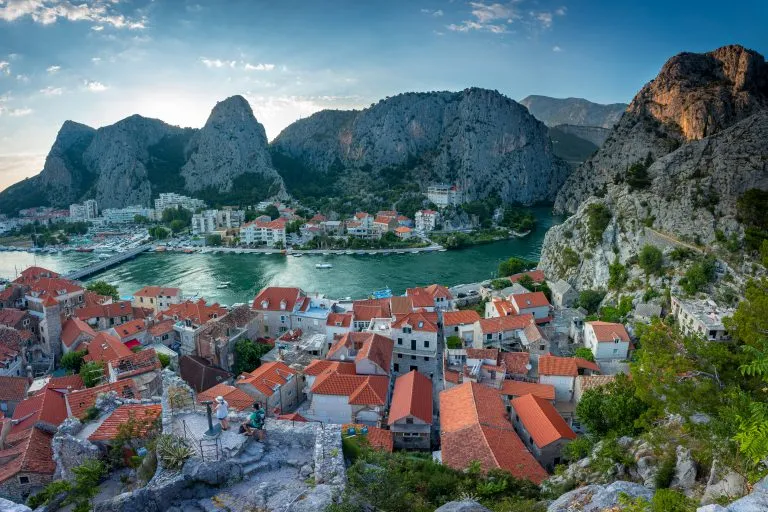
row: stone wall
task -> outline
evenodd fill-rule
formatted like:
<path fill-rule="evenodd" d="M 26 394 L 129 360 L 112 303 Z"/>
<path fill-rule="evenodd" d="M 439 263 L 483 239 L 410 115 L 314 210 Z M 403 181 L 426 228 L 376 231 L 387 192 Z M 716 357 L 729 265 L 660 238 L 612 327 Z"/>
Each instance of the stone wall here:
<path fill-rule="evenodd" d="M 315 482 L 318 484 L 331 484 L 343 488 L 346 484 L 346 469 L 342 449 L 341 425 L 329 424 L 316 424 L 315 451 L 314 457 L 315 469 Z"/>
<path fill-rule="evenodd" d="M 75 436 L 83 429 L 83 425 L 77 418 L 68 418 L 60 425 L 58 430 L 52 441 L 52 445 L 53 459 L 56 464 L 56 469 L 54 475 L 54 479 L 59 480 L 68 480 L 74 477 L 71 471 L 72 468 L 80 465 L 87 460 L 100 458 L 100 451 L 98 447 L 86 439 L 80 439 Z"/>
<path fill-rule="evenodd" d="M 162 410 L 162 432 L 165 434 L 173 434 L 173 416 L 177 414 L 182 414 L 195 412 L 195 392 L 183 379 L 171 370 L 164 369 L 162 373 L 162 394 L 161 398 Z"/>

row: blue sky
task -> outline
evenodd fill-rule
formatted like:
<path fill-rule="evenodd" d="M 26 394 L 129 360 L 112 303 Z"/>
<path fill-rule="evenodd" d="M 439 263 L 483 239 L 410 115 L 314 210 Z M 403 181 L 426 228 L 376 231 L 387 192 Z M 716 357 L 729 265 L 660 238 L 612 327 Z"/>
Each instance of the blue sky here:
<path fill-rule="evenodd" d="M 726 44 L 739 43 L 765 54 L 768 50 L 768 3 L 762 0 L 718 1 L 663 1 L 514 0 L 509 2 L 449 0 L 188 0 L 0 0 L 0 188 L 38 172 L 61 124 L 69 118 L 98 128 L 136 113 L 184 126 L 202 126 L 215 102 L 236 93 L 246 96 L 271 140 L 285 126 L 320 109 L 363 107 L 385 96 L 407 91 L 458 90 L 471 86 L 490 87 L 518 100 L 529 94 L 582 97 L 599 102 L 628 102 L 642 85 L 654 77 L 667 58 L 681 51 L 707 51 Z"/>

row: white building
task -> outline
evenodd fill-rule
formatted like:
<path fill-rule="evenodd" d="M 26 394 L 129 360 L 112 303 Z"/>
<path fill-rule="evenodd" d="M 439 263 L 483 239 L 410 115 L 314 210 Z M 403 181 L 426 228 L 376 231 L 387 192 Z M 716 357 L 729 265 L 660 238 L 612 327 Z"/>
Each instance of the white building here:
<path fill-rule="evenodd" d="M 215 231 L 217 227 L 217 218 L 218 210 L 205 210 L 205 211 L 192 215 L 191 224 L 193 234 L 203 234 Z"/>
<path fill-rule="evenodd" d="M 459 189 L 455 185 L 437 184 L 428 187 L 427 196 L 430 201 L 441 208 L 451 205 L 457 205 L 463 203 L 463 198 Z"/>
<path fill-rule="evenodd" d="M 83 204 L 70 204 L 70 218 L 73 220 L 84 220 L 95 219 L 98 215 L 98 210 L 97 201 L 90 199 L 83 202 Z"/>
<path fill-rule="evenodd" d="M 275 219 L 277 220 L 267 222 L 258 220 L 247 223 L 240 228 L 240 236 L 241 242 L 250 245 L 265 245 L 269 247 L 273 247 L 280 242 L 284 247 L 286 243 L 286 232 L 285 228 L 286 222 L 284 219 Z"/>
<path fill-rule="evenodd" d="M 161 193 L 158 199 L 155 200 L 155 209 L 160 215 L 165 209 L 181 207 L 191 211 L 206 207 L 205 201 L 173 193 Z"/>
<path fill-rule="evenodd" d="M 415 230 L 421 232 L 426 233 L 434 230 L 439 220 L 439 213 L 433 210 L 420 210 L 415 213 Z"/>
<path fill-rule="evenodd" d="M 142 206 L 134 205 L 119 209 L 104 209 L 102 212 L 102 218 L 104 223 L 111 224 L 132 223 L 137 215 L 143 216 L 149 218 L 152 214 L 152 210 Z"/>
<path fill-rule="evenodd" d="M 724 341 L 729 340 L 730 336 L 723 323 L 724 318 L 733 317 L 734 309 L 730 308 L 719 307 L 715 302 L 709 299 L 705 300 L 688 300 L 673 296 L 671 300 L 671 307 L 672 315 L 676 318 L 682 332 L 687 336 L 699 335 L 710 341 Z"/>
<path fill-rule="evenodd" d="M 596 360 L 624 360 L 628 357 L 630 342 L 629 336 L 623 324 L 598 321 L 585 322 L 584 329 L 584 345 L 591 350 Z"/>

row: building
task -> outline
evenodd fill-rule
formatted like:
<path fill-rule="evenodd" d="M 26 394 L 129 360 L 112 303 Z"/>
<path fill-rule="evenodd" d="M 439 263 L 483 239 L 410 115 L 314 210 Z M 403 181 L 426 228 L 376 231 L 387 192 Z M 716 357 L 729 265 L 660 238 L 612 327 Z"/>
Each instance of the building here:
<path fill-rule="evenodd" d="M 210 388 L 217 384 L 224 382 L 228 382 L 233 376 L 227 371 L 209 364 L 206 360 L 195 356 L 181 356 L 179 359 L 179 374 L 186 383 L 198 393 Z"/>
<path fill-rule="evenodd" d="M 198 356 L 204 358 L 212 364 L 228 370 L 234 366 L 234 360 L 235 344 L 239 341 L 245 339 L 256 339 L 260 331 L 259 314 L 253 311 L 247 305 L 241 305 L 232 308 L 229 312 L 215 320 L 210 321 L 203 325 L 196 334 L 197 342 L 196 352 Z"/>
<path fill-rule="evenodd" d="M 201 405 L 205 402 L 214 402 L 219 395 L 228 403 L 230 410 L 241 411 L 252 408 L 255 401 L 254 398 L 241 389 L 226 383 L 220 383 L 202 392 L 197 394 L 197 400 Z"/>
<path fill-rule="evenodd" d="M 252 309 L 261 314 L 263 330 L 262 335 L 266 337 L 277 337 L 286 332 L 300 327 L 297 322 L 294 326 L 294 315 L 300 311 L 309 309 L 311 301 L 301 289 L 293 287 L 266 287 L 259 292 L 252 304 Z"/>
<path fill-rule="evenodd" d="M 191 221 L 192 234 L 204 234 L 212 232 L 217 229 L 217 218 L 218 210 L 205 210 L 192 216 Z"/>
<path fill-rule="evenodd" d="M 550 343 L 546 336 L 540 327 L 531 321 L 525 328 L 520 335 L 520 339 L 522 346 L 528 353 L 540 356 L 550 352 Z"/>
<path fill-rule="evenodd" d="M 107 208 L 102 211 L 102 218 L 104 223 L 109 224 L 120 224 L 133 223 L 136 216 L 140 216 L 149 218 L 153 215 L 153 211 L 149 208 L 138 205 L 133 205 L 122 208 Z"/>
<path fill-rule="evenodd" d="M 410 288 L 406 290 L 406 295 L 411 298 L 414 308 L 422 308 L 428 311 L 445 311 L 453 309 L 453 297 L 450 291 L 443 285 L 433 284 L 422 288 Z"/>
<path fill-rule="evenodd" d="M 561 279 L 553 283 L 550 283 L 550 287 L 553 305 L 558 308 L 567 308 L 572 306 L 578 298 L 578 292 L 567 282 Z"/>
<path fill-rule="evenodd" d="M 528 394 L 511 400 L 511 419 L 516 431 L 526 446 L 543 467 L 550 472 L 554 471 L 555 466 L 563 462 L 561 455 L 563 447 L 577 436 L 560 415 L 550 401 L 539 397 L 533 394 Z"/>
<path fill-rule="evenodd" d="M 303 379 L 296 370 L 292 369 L 282 362 L 266 362 L 251 372 L 246 372 L 239 376 L 235 383 L 236 387 L 247 394 L 251 398 L 251 402 L 258 402 L 269 411 L 277 409 L 281 412 L 292 410 L 299 402 L 304 383 Z"/>
<path fill-rule="evenodd" d="M 576 379 L 574 394 L 574 403 L 578 403 L 583 395 L 586 391 L 600 387 L 615 381 L 615 375 L 579 375 Z"/>
<path fill-rule="evenodd" d="M 121 433 L 121 426 L 130 421 L 136 423 L 133 432 L 137 439 L 147 438 L 161 430 L 160 426 L 162 411 L 162 406 L 158 404 L 122 404 L 113 410 L 88 437 L 88 441 L 98 444 L 108 445 L 119 437 Z"/>
<path fill-rule="evenodd" d="M 162 367 L 156 352 L 152 349 L 145 349 L 107 362 L 108 382 L 113 383 L 131 379 L 140 397 L 145 399 L 162 395 L 162 380 L 161 371 Z"/>
<path fill-rule="evenodd" d="M 136 319 L 111 328 L 107 331 L 112 335 L 120 339 L 122 343 L 132 349 L 145 345 L 149 342 L 147 335 L 147 325 L 144 319 Z"/>
<path fill-rule="evenodd" d="M 90 342 L 97 334 L 93 328 L 85 322 L 75 317 L 66 320 L 63 326 L 60 339 L 61 339 L 62 349 L 63 354 L 74 351 L 81 351 L 81 344 Z"/>
<path fill-rule="evenodd" d="M 330 312 L 326 320 L 326 337 L 329 349 L 334 342 L 345 334 L 352 331 L 352 327 L 354 316 L 352 312 L 336 313 Z"/>
<path fill-rule="evenodd" d="M 23 341 L 18 331 L 12 328 L 2 326 L 0 329 L 0 376 L 6 376 L 17 377 L 25 375 L 25 361 L 23 349 Z"/>
<path fill-rule="evenodd" d="M 398 375 L 416 370 L 432 379 L 437 372 L 439 362 L 437 357 L 439 340 L 438 317 L 437 313 L 421 312 L 414 312 L 397 319 L 391 326 L 391 337 L 395 339 L 393 372 Z"/>
<path fill-rule="evenodd" d="M 499 391 L 508 405 L 513 399 L 524 396 L 529 394 L 550 402 L 554 403 L 556 398 L 555 389 L 553 385 L 535 383 L 516 380 L 505 380 L 502 385 Z M 511 405 L 507 408 L 511 411 Z"/>
<path fill-rule="evenodd" d="M 633 317 L 636 321 L 650 324 L 653 318 L 661 318 L 662 308 L 660 305 L 649 303 L 640 303 L 635 306 L 633 313 Z"/>
<path fill-rule="evenodd" d="M 491 347 L 515 349 L 520 347 L 521 334 L 526 327 L 534 321 L 533 315 L 528 314 L 522 315 L 504 316 L 492 318 L 479 319 L 474 325 L 474 334 L 473 338 L 474 348 L 480 348 Z"/>
<path fill-rule="evenodd" d="M 121 301 L 105 304 L 97 304 L 78 309 L 75 312 L 74 317 L 86 323 L 90 326 L 98 330 L 105 330 L 134 320 L 134 311 L 130 301 Z"/>
<path fill-rule="evenodd" d="M 275 247 L 279 245 L 285 248 L 286 242 L 286 220 L 282 218 L 274 220 L 266 221 L 258 219 L 242 225 L 240 229 L 240 239 L 242 243 L 254 246 L 260 246 Z"/>
<path fill-rule="evenodd" d="M 177 304 L 173 304 L 159 314 L 162 320 L 171 319 L 175 322 L 174 326 L 179 342 L 179 354 L 184 355 L 197 355 L 199 335 L 203 333 L 202 327 L 209 322 L 224 316 L 229 312 L 217 303 L 209 305 L 201 298 L 196 301 L 189 300 Z"/>
<path fill-rule="evenodd" d="M 146 308 L 151 309 L 157 314 L 168 309 L 172 305 L 181 303 L 182 295 L 181 289 L 172 287 L 150 286 L 145 287 L 134 293 L 132 303 L 134 307 Z"/>
<path fill-rule="evenodd" d="M 70 211 L 69 216 L 74 221 L 85 221 L 94 219 L 98 217 L 98 206 L 96 201 L 92 199 L 88 199 L 81 204 L 74 204 L 70 205 Z"/>
<path fill-rule="evenodd" d="M 388 416 L 388 424 L 393 436 L 394 447 L 400 449 L 408 449 L 429 450 L 431 445 L 431 435 L 433 419 L 433 388 L 431 380 L 415 370 L 396 378 L 395 384 Z"/>
<path fill-rule="evenodd" d="M 702 300 L 690 300 L 672 296 L 671 301 L 671 313 L 676 319 L 682 333 L 688 336 L 700 336 L 709 341 L 725 341 L 730 340 L 730 336 L 723 322 L 725 318 L 733 317 L 734 308 L 719 307 L 712 299 Z"/>
<path fill-rule="evenodd" d="M 354 362 L 356 374 L 364 375 L 390 375 L 393 357 L 393 342 L 390 338 L 371 332 L 350 332 L 343 336 L 333 344 L 326 355 L 326 359 L 330 360 Z"/>
<path fill-rule="evenodd" d="M 451 336 L 457 336 L 462 340 L 465 346 L 473 346 L 474 336 L 475 330 L 473 325 L 481 319 L 475 310 L 461 310 L 459 311 L 445 311 L 443 314 L 443 328 L 446 339 Z"/>
<path fill-rule="evenodd" d="M 433 210 L 420 210 L 415 213 L 415 228 L 417 232 L 425 233 L 433 231 L 439 223 L 439 213 Z"/>
<path fill-rule="evenodd" d="M 353 318 L 353 329 L 360 330 L 368 329 L 374 321 L 384 319 L 391 322 L 393 315 L 391 308 L 391 301 L 386 297 L 381 299 L 372 299 L 358 300 L 354 301 L 352 306 Z"/>
<path fill-rule="evenodd" d="M 463 195 L 459 189 L 454 185 L 439 184 L 428 186 L 427 193 L 428 200 L 440 208 L 442 208 L 453 205 L 460 205 L 463 201 Z"/>
<path fill-rule="evenodd" d="M 538 485 L 549 476 L 519 438 L 507 416 L 504 404 L 498 391 L 481 384 L 468 382 L 440 393 L 440 410 L 441 450 L 439 456 L 443 464 L 460 471 L 467 469 L 472 463 L 479 463 L 483 472 L 498 469 L 507 471 L 516 478 L 529 480 Z"/>
<path fill-rule="evenodd" d="M 631 343 L 629 335 L 622 324 L 598 321 L 585 322 L 584 329 L 584 345 L 591 350 L 596 360 L 627 360 Z"/>
<path fill-rule="evenodd" d="M 194 212 L 199 209 L 206 207 L 205 201 L 200 200 L 174 193 L 161 193 L 154 203 L 155 209 L 160 216 L 164 210 L 170 208 L 176 208 L 180 207 Z"/>
<path fill-rule="evenodd" d="M 545 323 L 551 321 L 551 305 L 543 292 L 531 292 L 527 293 L 509 295 L 509 299 L 518 315 L 531 314 L 535 319 L 536 323 Z"/>
<path fill-rule="evenodd" d="M 130 356 L 133 352 L 127 347 L 117 338 L 106 332 L 99 332 L 86 346 L 85 342 L 82 346 L 87 347 L 87 353 L 84 358 L 85 361 L 97 361 L 105 363 L 125 357 Z"/>
<path fill-rule="evenodd" d="M 111 392 L 115 392 L 118 398 L 131 399 L 135 399 L 140 396 L 132 380 L 128 379 L 113 383 L 107 383 L 92 387 L 71 391 L 65 395 L 67 410 L 70 417 L 82 419 L 87 416 L 88 409 L 94 406 L 99 395 Z"/>
<path fill-rule="evenodd" d="M 26 398 L 29 385 L 29 379 L 25 376 L 0 376 L 0 418 L 7 417 L 12 417 L 16 406 Z M 3 433 L 0 430 L 0 439 Z"/>
<path fill-rule="evenodd" d="M 600 372 L 600 367 L 596 364 L 581 358 L 559 357 L 550 355 L 546 355 L 539 358 L 539 364 L 538 371 L 540 384 L 548 384 L 554 386 L 556 393 L 556 402 L 569 402 L 573 399 L 576 379 L 579 375 L 589 375 Z"/>
<path fill-rule="evenodd" d="M 413 236 L 411 228 L 404 226 L 398 226 L 394 231 L 395 235 L 400 239 L 405 240 L 409 239 Z"/>

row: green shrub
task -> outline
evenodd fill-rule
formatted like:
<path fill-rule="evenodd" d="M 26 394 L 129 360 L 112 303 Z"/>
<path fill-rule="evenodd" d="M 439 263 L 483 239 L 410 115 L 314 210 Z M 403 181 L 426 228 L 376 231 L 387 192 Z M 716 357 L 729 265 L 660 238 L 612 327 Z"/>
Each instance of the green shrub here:
<path fill-rule="evenodd" d="M 168 469 L 180 469 L 186 460 L 194 454 L 194 450 L 186 439 L 172 435 L 165 434 L 158 437 L 156 448 L 157 457 L 164 467 Z"/>
<path fill-rule="evenodd" d="M 600 203 L 592 203 L 587 208 L 587 222 L 589 239 L 593 245 L 596 245 L 600 240 L 612 217 L 612 215 L 608 207 Z"/>
<path fill-rule="evenodd" d="M 656 274 L 661 272 L 663 265 L 663 256 L 661 251 L 656 247 L 649 245 L 645 245 L 641 250 L 638 256 L 638 262 L 640 266 L 644 270 L 647 275 Z"/>
<path fill-rule="evenodd" d="M 163 369 L 170 365 L 171 359 L 169 355 L 161 353 L 158 353 L 157 355 Z"/>
<path fill-rule="evenodd" d="M 41 506 L 49 503 L 55 497 L 63 493 L 69 493 L 71 490 L 71 485 L 68 481 L 62 480 L 56 480 L 58 481 L 53 481 L 48 484 L 39 492 L 29 497 L 26 504 L 32 509 L 36 509 Z"/>
<path fill-rule="evenodd" d="M 517 257 L 512 257 L 507 260 L 499 263 L 498 274 L 501 277 L 505 277 L 526 271 L 534 267 L 536 263 Z"/>
<path fill-rule="evenodd" d="M 588 435 L 582 435 L 568 443 L 563 449 L 563 455 L 568 461 L 573 462 L 589 456 L 595 444 L 594 438 Z"/>
<path fill-rule="evenodd" d="M 613 263 L 609 265 L 609 274 L 608 287 L 612 290 L 620 290 L 626 282 L 628 278 L 628 272 L 625 266 L 620 263 L 618 257 L 616 257 Z"/>
<path fill-rule="evenodd" d="M 708 284 L 714 280 L 715 276 L 715 264 L 716 260 L 713 256 L 709 255 L 704 258 L 696 262 L 690 266 L 685 275 L 680 281 L 681 288 L 687 293 L 692 295 L 704 289 Z"/>
<path fill-rule="evenodd" d="M 508 287 L 512 284 L 509 279 L 495 279 L 491 281 L 491 287 L 495 290 L 501 290 Z"/>
<path fill-rule="evenodd" d="M 463 348 L 463 343 L 462 339 L 458 336 L 452 335 L 447 338 L 446 341 L 447 348 L 452 349 L 459 349 Z"/>
<path fill-rule="evenodd" d="M 606 295 L 605 292 L 598 290 L 584 290 L 580 292 L 576 306 L 583 308 L 590 314 L 594 314 L 597 310 L 600 304 Z"/>
<path fill-rule="evenodd" d="M 676 458 L 674 453 L 665 457 L 662 461 L 654 478 L 654 484 L 656 489 L 665 489 L 669 487 L 675 474 Z"/>
<path fill-rule="evenodd" d="M 588 360 L 593 362 L 595 361 L 593 352 L 588 348 L 584 347 L 580 347 L 575 350 L 574 356 Z"/>
<path fill-rule="evenodd" d="M 569 247 L 565 247 L 562 252 L 562 259 L 563 265 L 566 270 L 575 267 L 580 263 L 580 259 L 578 255 L 574 250 Z"/>

